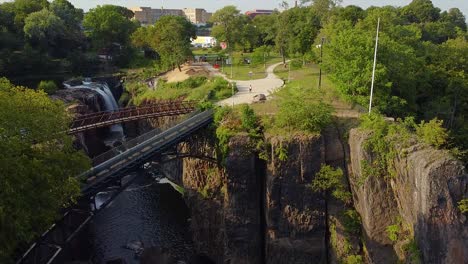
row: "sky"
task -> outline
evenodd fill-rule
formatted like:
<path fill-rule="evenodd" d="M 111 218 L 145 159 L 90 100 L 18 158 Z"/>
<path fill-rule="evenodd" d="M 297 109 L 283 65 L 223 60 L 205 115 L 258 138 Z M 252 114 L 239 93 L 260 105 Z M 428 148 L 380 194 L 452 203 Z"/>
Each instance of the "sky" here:
<path fill-rule="evenodd" d="M 119 5 L 128 7 L 145 6 L 156 8 L 160 8 L 162 6 L 169 9 L 172 8 L 180 9 L 186 7 L 190 7 L 203 8 L 211 12 L 215 11 L 227 5 L 236 5 L 241 11 L 245 11 L 255 9 L 271 9 L 278 8 L 282 0 L 68 0 L 77 7 L 86 10 L 96 6 L 96 5 L 109 4 Z M 397 6 L 404 6 L 411 2 L 411 0 L 343 0 L 342 5 L 344 6 L 353 4 L 365 8 L 373 5 L 376 6 L 392 5 Z M 468 17 L 468 0 L 432 0 L 433 4 L 443 10 L 447 10 L 453 7 L 457 7 L 464 13 L 465 17 Z M 291 6 L 294 5 L 294 1 L 288 0 Z M 4 0 L 0 0 L 0 2 L 7 2 Z"/>

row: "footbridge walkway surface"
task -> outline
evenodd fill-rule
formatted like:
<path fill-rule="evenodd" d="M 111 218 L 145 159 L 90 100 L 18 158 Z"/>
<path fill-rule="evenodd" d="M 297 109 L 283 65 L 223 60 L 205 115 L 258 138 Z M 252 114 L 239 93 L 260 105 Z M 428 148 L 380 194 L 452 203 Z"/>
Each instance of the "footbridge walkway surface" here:
<path fill-rule="evenodd" d="M 172 116 L 186 114 L 195 111 L 198 101 L 168 100 L 166 101 L 162 101 L 137 107 L 122 108 L 117 111 L 105 111 L 79 116 L 78 118 L 74 119 L 68 132 L 68 134 L 73 134 L 96 128 L 109 126 L 114 124 L 132 121 L 149 118 L 154 118 L 166 116 Z"/>
<path fill-rule="evenodd" d="M 213 110 L 209 110 L 196 114 L 176 125 L 154 136 L 154 132 L 150 132 L 135 139 L 132 147 L 120 153 L 114 153 L 116 155 L 98 164 L 80 176 L 86 179 L 86 183 L 82 188 L 82 195 L 91 195 L 100 190 L 102 185 L 106 185 L 106 181 L 113 181 L 129 170 L 144 163 L 153 156 L 175 145 L 195 132 L 211 123 L 213 118 Z"/>
<path fill-rule="evenodd" d="M 164 131 L 154 130 L 134 139 L 123 147 L 119 147 L 118 151 L 110 152 L 109 160 L 99 160 L 94 167 L 78 177 L 85 179 L 85 183 L 81 187 L 82 195 L 78 199 L 78 203 L 71 208 L 66 209 L 62 218 L 54 224 L 44 233 L 35 242 L 16 263 L 21 264 L 58 264 L 75 257 L 75 253 L 72 246 L 81 232 L 96 213 L 105 206 L 122 191 L 129 186 L 137 176 L 123 183 L 122 178 L 127 175 L 130 170 L 142 165 L 156 155 L 163 155 L 169 149 L 211 123 L 213 119 L 213 110 L 207 110 L 203 112 L 194 113 L 186 119 Z M 111 198 L 95 211 L 89 207 L 95 195 L 111 186 L 115 186 L 118 181 L 119 188 Z"/>

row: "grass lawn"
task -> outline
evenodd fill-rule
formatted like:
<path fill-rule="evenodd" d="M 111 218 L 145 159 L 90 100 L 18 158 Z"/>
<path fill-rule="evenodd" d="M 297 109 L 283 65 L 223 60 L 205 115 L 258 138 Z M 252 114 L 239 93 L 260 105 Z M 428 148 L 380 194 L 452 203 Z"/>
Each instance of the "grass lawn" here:
<path fill-rule="evenodd" d="M 266 69 L 271 65 L 282 61 L 280 57 L 271 57 L 266 60 L 266 68 L 264 64 L 259 64 L 255 65 L 249 64 L 239 64 L 235 63 L 232 66 L 232 78 L 231 77 L 231 66 L 229 65 L 223 67 L 222 72 L 229 78 L 235 80 L 245 80 L 262 79 L 267 76 Z M 234 56 L 234 62 L 239 61 L 241 57 Z M 244 54 L 244 58 L 249 58 L 249 54 Z M 248 73 L 252 72 L 251 77 Z"/>
<path fill-rule="evenodd" d="M 296 69 L 292 68 L 290 71 L 282 65 L 276 66 L 274 73 L 280 78 L 286 81 L 286 85 L 283 89 L 294 86 L 308 90 L 313 89 L 318 89 L 319 75 L 319 69 L 318 65 L 312 64 Z M 338 115 L 346 115 L 346 113 L 352 111 L 357 112 L 361 112 L 362 110 L 341 98 L 341 96 L 332 82 L 326 74 L 322 72 L 322 84 L 319 92 L 324 96 L 316 99 L 323 100 L 327 103 L 333 106 Z M 252 107 L 258 115 L 274 115 L 278 109 L 277 102 L 274 100 L 269 100 L 264 103 L 253 104 Z M 289 74 L 290 82 L 288 82 L 288 76 Z"/>

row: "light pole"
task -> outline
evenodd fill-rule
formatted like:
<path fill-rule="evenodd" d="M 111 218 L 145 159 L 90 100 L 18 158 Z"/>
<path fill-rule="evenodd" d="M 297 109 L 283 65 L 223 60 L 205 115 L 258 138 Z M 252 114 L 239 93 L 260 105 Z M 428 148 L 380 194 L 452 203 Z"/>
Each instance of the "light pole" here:
<path fill-rule="evenodd" d="M 231 69 L 230 78 L 232 81 L 233 75 L 233 60 L 232 51 L 230 57 Z"/>
<path fill-rule="evenodd" d="M 374 54 L 374 58 L 372 76 L 371 89 L 370 93 L 369 108 L 369 116 L 371 113 L 372 104 L 373 94 L 374 84 L 375 76 L 375 72 L 377 56 L 378 42 L 379 36 L 379 32 L 380 18 L 379 16 L 378 20 L 376 36 L 375 50 Z"/>
<path fill-rule="evenodd" d="M 318 89 L 322 88 L 321 87 L 322 73 L 321 65 L 322 61 L 323 53 L 322 49 L 324 41 L 324 37 L 322 37 L 321 40 L 321 44 L 319 45 L 320 47 L 320 59 L 319 76 L 319 80 Z"/>

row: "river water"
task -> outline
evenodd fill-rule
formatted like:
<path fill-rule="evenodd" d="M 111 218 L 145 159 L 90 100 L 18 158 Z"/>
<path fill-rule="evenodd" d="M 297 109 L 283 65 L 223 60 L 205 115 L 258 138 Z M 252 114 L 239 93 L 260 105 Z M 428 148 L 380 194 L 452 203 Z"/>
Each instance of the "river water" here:
<path fill-rule="evenodd" d="M 143 248 L 148 251 L 155 252 L 161 250 L 171 255 L 175 261 L 183 261 L 187 263 L 193 254 L 193 248 L 188 226 L 189 211 L 183 200 L 182 196 L 168 184 L 160 184 L 153 178 L 148 176 L 146 172 L 140 170 L 138 178 L 131 186 L 121 193 L 109 204 L 98 212 L 91 223 L 90 228 L 94 251 L 93 263 L 106 263 L 107 261 L 121 259 L 127 264 L 140 263 L 140 256 Z M 110 196 L 111 192 L 98 193 L 96 201 L 98 207 Z"/>

